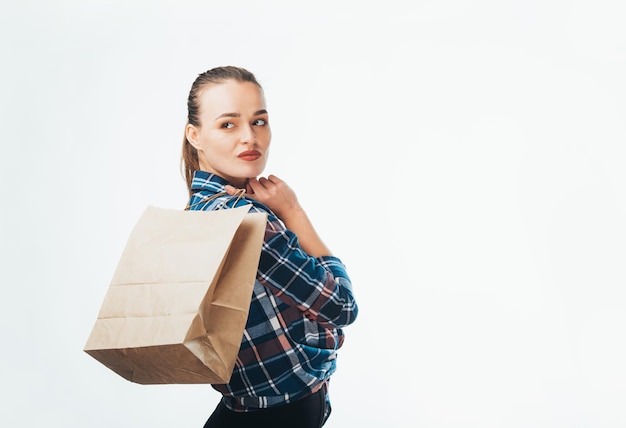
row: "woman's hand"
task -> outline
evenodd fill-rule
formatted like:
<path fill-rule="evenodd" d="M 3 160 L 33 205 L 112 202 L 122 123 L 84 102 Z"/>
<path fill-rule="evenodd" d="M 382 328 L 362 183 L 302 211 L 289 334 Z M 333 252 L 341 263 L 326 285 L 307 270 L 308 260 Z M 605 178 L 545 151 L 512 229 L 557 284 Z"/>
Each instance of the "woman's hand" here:
<path fill-rule="evenodd" d="M 330 251 L 321 240 L 305 212 L 299 203 L 296 194 L 284 181 L 273 175 L 267 177 L 255 178 L 250 179 L 246 187 L 246 192 L 244 196 L 254 199 L 262 203 L 268 207 L 284 222 L 286 227 L 292 231 L 298 236 L 302 249 L 310 255 L 316 257 L 326 255 L 332 255 Z M 226 190 L 229 195 L 234 195 L 237 189 L 227 184 Z"/>
<path fill-rule="evenodd" d="M 288 219 L 290 215 L 295 214 L 302 209 L 297 199 L 295 192 L 283 181 L 272 174 L 267 177 L 255 178 L 250 179 L 246 187 L 246 192 L 245 196 L 252 198 L 262 203 L 267 206 L 280 218 L 284 221 Z"/>

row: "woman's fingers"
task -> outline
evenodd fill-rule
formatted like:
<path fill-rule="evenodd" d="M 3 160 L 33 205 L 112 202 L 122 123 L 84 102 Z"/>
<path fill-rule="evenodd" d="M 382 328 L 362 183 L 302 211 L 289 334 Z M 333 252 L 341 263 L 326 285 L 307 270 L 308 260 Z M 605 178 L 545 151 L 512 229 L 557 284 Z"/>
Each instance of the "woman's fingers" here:
<path fill-rule="evenodd" d="M 281 179 L 274 175 L 269 175 L 268 178 L 269 181 L 275 184 L 279 184 L 284 182 Z"/>
<path fill-rule="evenodd" d="M 234 186 L 230 185 L 226 185 L 225 188 L 226 192 L 231 196 L 235 195 L 238 190 Z"/>
<path fill-rule="evenodd" d="M 267 179 L 263 178 L 258 179 L 254 178 L 249 180 L 248 186 L 250 189 L 248 192 L 249 196 L 263 203 L 265 203 L 271 196 L 273 192 L 271 187 L 272 185 Z"/>
<path fill-rule="evenodd" d="M 252 189 L 252 193 L 256 194 L 259 191 L 263 190 L 263 187 L 259 180 L 255 178 L 251 178 L 248 183 L 248 187 Z"/>
<path fill-rule="evenodd" d="M 246 192 L 245 196 L 253 198 L 260 202 L 267 204 L 271 208 L 280 211 L 285 206 L 292 205 L 292 200 L 296 197 L 291 195 L 292 191 L 288 187 L 285 182 L 273 175 L 266 177 L 250 178 L 245 188 Z M 237 190 L 232 185 L 227 185 L 226 190 L 230 195 L 234 195 Z"/>
<path fill-rule="evenodd" d="M 251 179 L 249 182 L 250 185 L 254 190 L 256 194 L 260 191 L 265 191 L 270 192 L 275 191 L 276 187 L 275 186 L 279 183 L 272 178 L 274 176 L 271 176 L 268 178 L 263 177 Z"/>

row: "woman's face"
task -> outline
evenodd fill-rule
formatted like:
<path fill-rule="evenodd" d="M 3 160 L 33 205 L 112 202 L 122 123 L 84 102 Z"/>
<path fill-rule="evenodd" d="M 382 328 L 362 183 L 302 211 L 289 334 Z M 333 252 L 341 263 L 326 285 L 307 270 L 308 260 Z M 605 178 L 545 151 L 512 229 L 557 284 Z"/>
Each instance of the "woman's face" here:
<path fill-rule="evenodd" d="M 227 180 L 235 186 L 244 188 L 248 179 L 256 177 L 262 173 L 267 163 L 271 134 L 264 97 L 259 87 L 255 83 L 230 80 L 224 83 L 208 85 L 201 93 L 199 99 L 200 126 L 188 125 L 186 129 L 187 138 L 198 151 L 200 169 L 213 173 Z"/>

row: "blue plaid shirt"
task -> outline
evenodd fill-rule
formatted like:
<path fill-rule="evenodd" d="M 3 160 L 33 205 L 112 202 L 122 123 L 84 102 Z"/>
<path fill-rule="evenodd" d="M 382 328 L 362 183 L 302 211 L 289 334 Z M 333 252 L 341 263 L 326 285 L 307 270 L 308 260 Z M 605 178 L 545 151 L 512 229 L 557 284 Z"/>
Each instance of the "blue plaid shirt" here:
<path fill-rule="evenodd" d="M 247 322 L 235 367 L 229 384 L 212 385 L 222 394 L 225 405 L 234 411 L 246 411 L 286 404 L 316 392 L 326 384 L 336 369 L 336 355 L 344 340 L 342 328 L 354 322 L 358 311 L 351 284 L 344 265 L 337 257 L 327 256 L 315 258 L 308 255 L 300 248 L 297 238 L 268 207 L 255 200 L 244 198 L 240 200 L 227 195 L 204 203 L 205 198 L 224 191 L 227 181 L 216 175 L 202 171 L 196 171 L 192 183 L 192 195 L 188 206 L 193 210 L 213 210 L 252 204 L 250 212 L 265 212 L 269 216 Z"/>

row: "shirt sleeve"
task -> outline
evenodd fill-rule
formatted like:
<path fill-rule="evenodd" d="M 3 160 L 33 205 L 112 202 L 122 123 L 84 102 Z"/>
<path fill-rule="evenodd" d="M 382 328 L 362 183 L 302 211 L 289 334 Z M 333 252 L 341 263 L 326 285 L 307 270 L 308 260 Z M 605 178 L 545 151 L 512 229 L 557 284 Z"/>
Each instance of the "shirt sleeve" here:
<path fill-rule="evenodd" d="M 254 203 L 255 209 L 268 212 L 268 221 L 259 265 L 258 280 L 285 303 L 298 308 L 308 318 L 328 328 L 342 328 L 354 322 L 358 313 L 358 308 L 353 294 L 352 285 L 345 266 L 339 258 L 332 256 L 312 257 L 303 251 L 294 232 L 286 228 L 282 222 L 268 209 L 259 208 L 259 204 Z"/>

